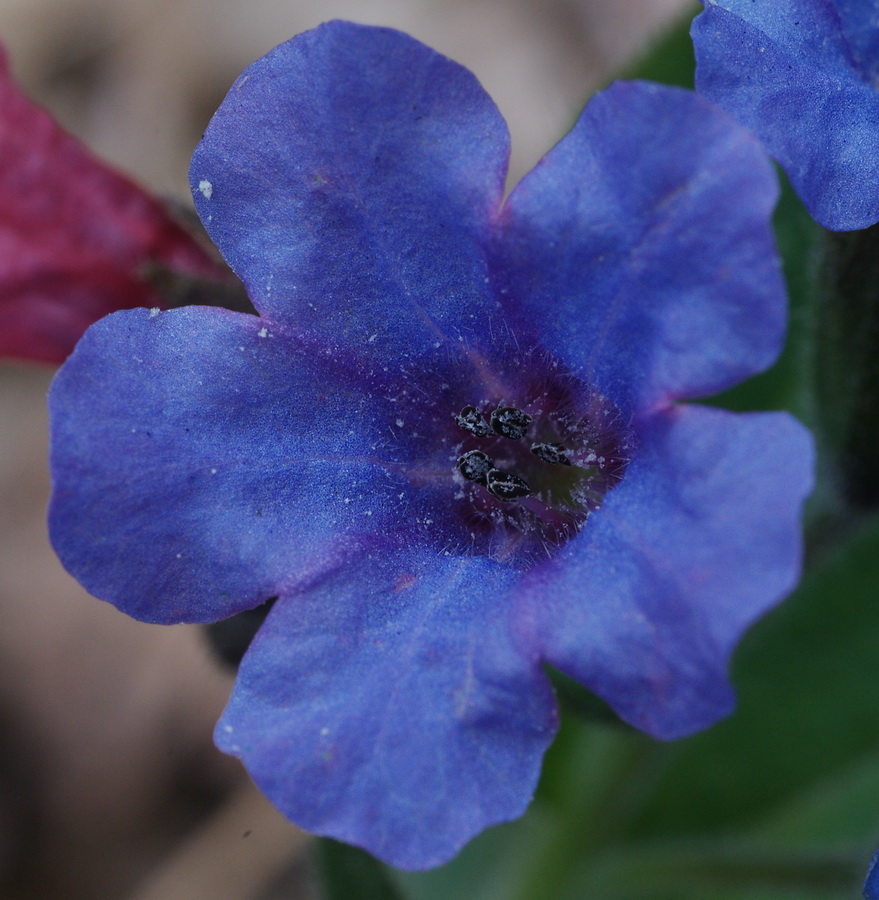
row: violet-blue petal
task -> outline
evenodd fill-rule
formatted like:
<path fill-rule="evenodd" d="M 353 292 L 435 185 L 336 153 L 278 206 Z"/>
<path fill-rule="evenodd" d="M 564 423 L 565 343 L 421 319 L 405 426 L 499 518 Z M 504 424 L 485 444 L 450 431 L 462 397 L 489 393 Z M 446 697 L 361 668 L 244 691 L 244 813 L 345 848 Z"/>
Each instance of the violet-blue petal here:
<path fill-rule="evenodd" d="M 420 538 L 412 522 L 431 497 L 428 489 L 412 490 L 396 464 L 399 456 L 409 462 L 406 446 L 386 440 L 389 411 L 380 407 L 380 398 L 363 391 L 363 374 L 298 342 L 264 319 L 223 310 L 192 307 L 155 314 L 140 310 L 115 314 L 92 326 L 58 375 L 51 390 L 54 492 L 50 510 L 50 529 L 55 548 L 64 565 L 90 592 L 138 618 L 153 622 L 212 621 L 258 604 L 338 557 L 345 547 L 376 531 L 404 527 L 412 542 Z"/>
<path fill-rule="evenodd" d="M 605 698 L 626 721 L 660 738 L 677 738 L 704 728 L 731 711 L 734 699 L 726 671 L 729 655 L 746 628 L 791 590 L 799 577 L 801 559 L 800 512 L 812 484 L 813 450 L 807 430 L 785 413 L 739 415 L 716 409 L 691 406 L 660 413 L 639 426 L 640 449 L 619 486 L 610 493 L 579 536 L 566 545 L 552 563 L 529 573 L 524 584 L 524 608 L 541 634 L 546 659 Z"/>
<path fill-rule="evenodd" d="M 254 305 L 265 314 L 333 344 L 396 363 L 439 344 L 455 349 L 477 347 L 487 339 L 486 315 L 494 309 L 481 242 L 502 198 L 508 151 L 508 132 L 494 104 L 467 70 L 400 32 L 332 21 L 279 46 L 242 73 L 214 117 L 193 157 L 190 173 L 194 198 L 203 222 L 229 264 L 245 282 Z"/>
<path fill-rule="evenodd" d="M 785 170 L 799 196 L 818 222 L 834 230 L 865 228 L 879 219 L 879 99 L 875 81 L 877 60 L 866 61 L 879 44 L 875 3 L 834 3 L 827 0 L 707 0 L 704 11 L 694 20 L 692 31 L 697 60 L 696 89 L 737 117 L 756 133 Z"/>
<path fill-rule="evenodd" d="M 874 0 L 834 0 L 833 4 L 838 14 L 849 51 L 859 72 L 865 80 L 875 85 L 879 74 L 879 4 Z"/>
<path fill-rule="evenodd" d="M 311 831 L 357 844 L 399 868 L 419 869 L 437 865 L 452 857 L 468 839 L 489 825 L 523 814 L 536 786 L 542 755 L 555 733 L 557 714 L 551 690 L 526 637 L 511 631 L 511 589 L 519 574 L 484 558 L 408 552 L 379 544 L 359 560 L 347 561 L 279 600 L 243 659 L 234 691 L 214 736 L 220 749 L 241 757 L 255 782 L 289 818 Z"/>
<path fill-rule="evenodd" d="M 771 365 L 781 348 L 785 324 L 785 292 L 769 222 L 777 193 L 774 173 L 755 139 L 720 110 L 689 92 L 645 83 L 617 83 L 591 100 L 573 129 L 513 192 L 504 208 L 502 241 L 498 247 L 498 279 L 506 296 L 532 312 L 544 346 L 628 413 L 680 398 L 698 397 L 721 390 Z"/>

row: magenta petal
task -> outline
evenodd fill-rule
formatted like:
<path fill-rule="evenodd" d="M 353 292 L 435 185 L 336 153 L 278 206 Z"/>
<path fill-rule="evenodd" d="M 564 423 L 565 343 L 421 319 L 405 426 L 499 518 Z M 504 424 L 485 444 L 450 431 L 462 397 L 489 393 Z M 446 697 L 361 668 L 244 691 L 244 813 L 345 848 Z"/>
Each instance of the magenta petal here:
<path fill-rule="evenodd" d="M 182 228 L 173 222 L 162 206 L 129 180 L 103 164 L 22 93 L 12 79 L 0 47 L 0 193 L 3 199 L 0 209 L 0 355 L 56 363 L 64 360 L 88 325 L 113 310 L 138 306 L 160 306 L 163 302 L 144 279 L 144 267 L 156 263 L 177 271 L 202 275 L 217 274 L 216 265 Z"/>

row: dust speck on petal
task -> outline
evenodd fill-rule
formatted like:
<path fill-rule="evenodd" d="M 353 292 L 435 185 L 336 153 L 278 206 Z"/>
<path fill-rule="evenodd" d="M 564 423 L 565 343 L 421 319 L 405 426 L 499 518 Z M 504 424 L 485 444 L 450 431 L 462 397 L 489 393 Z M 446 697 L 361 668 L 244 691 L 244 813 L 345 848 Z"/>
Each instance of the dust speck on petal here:
<path fill-rule="evenodd" d="M 206 199 L 210 200 L 212 196 L 213 186 L 211 182 L 207 180 L 203 179 L 199 183 L 199 189 L 205 198 Z"/>

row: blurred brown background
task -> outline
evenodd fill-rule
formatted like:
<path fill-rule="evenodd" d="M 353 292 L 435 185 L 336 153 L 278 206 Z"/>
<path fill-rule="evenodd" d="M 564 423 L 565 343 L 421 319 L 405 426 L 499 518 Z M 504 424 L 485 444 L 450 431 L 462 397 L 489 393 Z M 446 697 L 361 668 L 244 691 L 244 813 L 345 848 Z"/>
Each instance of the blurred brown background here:
<path fill-rule="evenodd" d="M 286 822 L 253 790 L 238 764 L 213 750 L 210 733 L 232 683 L 206 650 L 199 629 L 138 624 L 86 594 L 59 567 L 47 542 L 43 515 L 48 494 L 44 399 L 52 371 L 21 365 L 0 365 L 0 900 L 275 900 L 313 897 L 307 860 L 308 839 Z M 276 44 L 330 17 L 399 27 L 469 67 L 478 76 L 509 122 L 513 140 L 511 180 L 517 180 L 566 130 L 590 93 L 688 5 L 687 0 L 120 0 L 0 0 L 0 37 L 7 46 L 15 74 L 33 96 L 99 153 L 160 194 L 187 198 L 187 160 L 208 119 L 241 69 Z"/>

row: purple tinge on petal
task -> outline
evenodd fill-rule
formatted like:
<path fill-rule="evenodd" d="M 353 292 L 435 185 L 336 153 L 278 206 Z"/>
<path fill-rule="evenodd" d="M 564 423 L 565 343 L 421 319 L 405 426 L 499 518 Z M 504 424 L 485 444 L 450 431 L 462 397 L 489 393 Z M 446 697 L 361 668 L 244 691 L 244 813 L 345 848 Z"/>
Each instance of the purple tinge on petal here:
<path fill-rule="evenodd" d="M 530 311 L 545 347 L 628 414 L 676 399 L 697 397 L 720 391 L 771 365 L 780 350 L 785 330 L 786 296 L 769 221 L 778 191 L 770 164 L 754 138 L 722 112 L 690 92 L 642 83 L 619 83 L 592 99 L 573 129 L 513 192 L 504 207 L 496 266 L 503 293 Z"/>
<path fill-rule="evenodd" d="M 763 0 L 756 3 L 743 0 L 711 0 L 691 27 L 697 59 L 696 88 L 751 128 L 784 168 L 801 199 L 819 223 L 834 230 L 865 228 L 879 220 L 879 155 L 875 151 L 879 136 L 879 98 L 874 71 L 862 65 L 863 52 L 879 43 L 879 28 L 865 9 L 871 4 L 832 3 L 825 0 Z"/>
<path fill-rule="evenodd" d="M 481 244 L 502 197 L 508 153 L 508 134 L 502 117 L 470 72 L 402 33 L 333 21 L 284 43 L 244 71 L 215 115 L 193 157 L 190 173 L 194 199 L 206 228 L 233 269 L 241 277 L 260 312 L 336 346 L 358 349 L 396 364 L 436 346 L 456 354 L 484 343 L 490 330 L 486 320 L 494 311 Z"/>
<path fill-rule="evenodd" d="M 484 559 L 404 552 L 379 544 L 367 555 L 347 561 L 278 601 L 244 658 L 231 700 L 215 732 L 219 748 L 241 757 L 255 782 L 286 815 L 307 829 L 357 844 L 398 867 L 416 869 L 438 865 L 453 856 L 467 840 L 489 825 L 520 816 L 531 799 L 544 752 L 556 730 L 556 710 L 551 690 L 534 652 L 510 631 L 510 599 L 518 573 Z"/>
<path fill-rule="evenodd" d="M 338 359 L 324 357 L 265 320 L 224 310 L 193 307 L 154 314 L 141 310 L 118 313 L 92 326 L 56 378 L 51 390 L 53 495 L 50 511 L 50 531 L 56 551 L 68 570 L 90 591 L 136 617 L 153 622 L 212 621 L 258 604 L 336 557 L 345 544 L 377 531 L 404 530 L 412 543 L 431 540 L 429 529 L 412 527 L 426 506 L 436 521 L 442 518 L 428 486 L 413 489 L 399 463 L 412 463 L 405 431 L 389 442 L 388 423 L 395 411 L 379 394 L 365 391 L 363 373 Z"/>
<path fill-rule="evenodd" d="M 609 702 L 626 721 L 661 738 L 676 738 L 706 727 L 730 712 L 734 700 L 726 671 L 729 655 L 746 628 L 790 591 L 799 577 L 801 558 L 800 516 L 802 503 L 812 486 L 813 452 L 808 431 L 784 413 L 739 415 L 711 408 L 681 407 L 648 419 L 640 428 L 641 449 L 620 486 L 611 493 L 578 537 L 567 544 L 551 564 L 532 570 L 523 586 L 522 614 L 531 618 L 542 636 L 545 660 L 576 678 Z"/>

